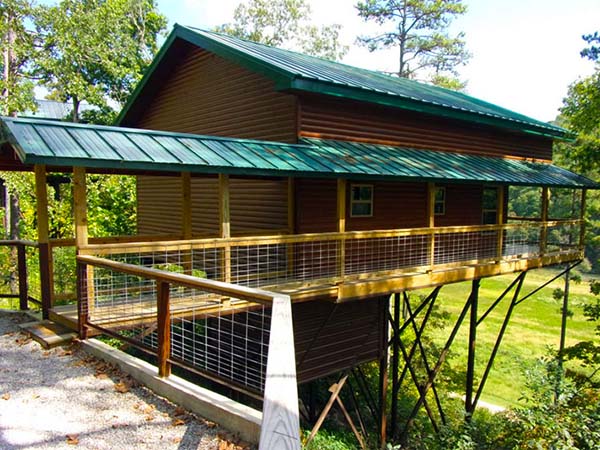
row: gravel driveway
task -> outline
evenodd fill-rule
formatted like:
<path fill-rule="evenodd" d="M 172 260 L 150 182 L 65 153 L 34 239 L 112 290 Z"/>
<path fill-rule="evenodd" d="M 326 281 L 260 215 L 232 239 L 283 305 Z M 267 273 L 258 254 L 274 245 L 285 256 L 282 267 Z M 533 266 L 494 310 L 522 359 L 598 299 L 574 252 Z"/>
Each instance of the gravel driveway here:
<path fill-rule="evenodd" d="M 125 374 L 79 350 L 76 345 L 47 351 L 19 331 L 18 324 L 32 319 L 22 314 L 0 311 L 0 449 L 70 449 L 76 448 L 95 449 L 159 449 L 246 450 L 247 445 L 238 441 L 215 424 L 197 417 L 161 398 L 136 383 Z"/>

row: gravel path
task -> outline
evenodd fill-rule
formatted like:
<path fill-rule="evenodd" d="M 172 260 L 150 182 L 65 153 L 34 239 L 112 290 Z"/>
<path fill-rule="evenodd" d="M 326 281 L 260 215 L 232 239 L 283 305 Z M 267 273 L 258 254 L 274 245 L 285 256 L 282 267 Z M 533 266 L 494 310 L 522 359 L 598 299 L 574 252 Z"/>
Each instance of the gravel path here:
<path fill-rule="evenodd" d="M 32 319 L 22 314 L 0 311 L 0 449 L 66 449 L 81 448 L 98 450 L 109 449 L 160 449 L 245 450 L 249 448 L 246 444 L 237 441 L 213 423 L 199 418 L 157 396 L 115 368 L 86 354 L 74 345 L 47 351 L 19 331 L 18 324 Z"/>

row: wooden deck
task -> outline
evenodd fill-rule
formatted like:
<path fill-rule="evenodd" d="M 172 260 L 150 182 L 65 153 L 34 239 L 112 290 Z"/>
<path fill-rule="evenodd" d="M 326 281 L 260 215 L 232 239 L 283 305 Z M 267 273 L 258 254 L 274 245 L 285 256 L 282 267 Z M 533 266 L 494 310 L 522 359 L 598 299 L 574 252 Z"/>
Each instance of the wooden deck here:
<path fill-rule="evenodd" d="M 544 256 L 528 257 L 508 260 L 458 265 L 431 271 L 425 270 L 356 276 L 323 280 L 310 283 L 284 281 L 279 284 L 275 281 L 268 286 L 261 286 L 261 289 L 282 293 L 290 296 L 293 302 L 319 300 L 342 302 L 373 297 L 409 290 L 433 287 L 446 284 L 518 272 L 579 260 L 583 255 L 578 251 L 569 251 Z M 156 301 L 153 297 L 135 303 L 98 305 L 93 312 L 95 324 L 107 324 L 124 327 L 156 321 Z M 249 307 L 249 302 L 241 300 L 220 303 L 217 297 L 210 299 L 204 297 L 200 300 L 180 298 L 173 301 L 171 314 L 175 317 L 184 317 L 192 314 L 224 314 Z M 77 305 L 54 306 L 50 312 L 50 319 L 77 331 Z"/>

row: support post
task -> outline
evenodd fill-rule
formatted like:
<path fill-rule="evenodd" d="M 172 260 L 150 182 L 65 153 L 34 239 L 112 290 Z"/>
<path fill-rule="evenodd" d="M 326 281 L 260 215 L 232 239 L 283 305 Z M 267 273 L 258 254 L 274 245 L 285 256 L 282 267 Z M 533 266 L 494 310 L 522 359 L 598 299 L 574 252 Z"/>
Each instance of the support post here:
<path fill-rule="evenodd" d="M 340 233 L 345 233 L 346 229 L 346 202 L 347 180 L 339 178 L 337 181 L 337 224 L 338 222 L 337 231 Z M 343 279 L 345 272 L 345 239 L 340 239 L 338 270 L 338 275 Z"/>
<path fill-rule="evenodd" d="M 384 301 L 383 310 L 385 313 L 383 317 L 384 330 L 382 331 L 384 336 L 382 348 L 382 354 L 380 358 L 379 369 L 379 407 L 380 429 L 380 448 L 385 449 L 387 438 L 387 399 L 388 377 L 388 350 L 387 341 L 389 334 L 389 329 L 387 317 L 389 313 L 389 296 Z"/>
<path fill-rule="evenodd" d="M 19 291 L 19 304 L 20 310 L 28 310 L 28 279 L 27 272 L 26 253 L 26 249 L 24 244 L 19 244 L 17 247 L 18 269 Z"/>
<path fill-rule="evenodd" d="M 433 231 L 435 224 L 435 191 L 436 191 L 434 183 L 429 182 L 427 185 L 427 226 L 431 231 L 430 237 L 428 243 L 428 265 L 432 271 L 435 264 L 435 235 Z"/>
<path fill-rule="evenodd" d="M 181 172 L 182 204 L 182 209 L 181 213 L 182 221 L 181 225 L 182 236 L 184 240 L 188 240 L 192 239 L 192 216 L 191 181 L 191 172 Z M 184 273 L 190 275 L 192 274 L 192 249 L 190 249 L 188 253 L 183 253 L 181 260 L 181 265 L 182 263 Z"/>
<path fill-rule="evenodd" d="M 397 431 L 398 403 L 397 393 L 399 389 L 399 382 L 398 378 L 399 372 L 399 342 L 400 336 L 396 336 L 392 341 L 393 346 L 392 353 L 392 390 L 391 407 L 390 428 L 390 432 L 392 437 L 396 435 Z M 394 306 L 393 317 L 394 323 L 393 327 L 395 330 L 399 328 L 400 314 L 400 293 L 394 293 Z"/>
<path fill-rule="evenodd" d="M 579 218 L 581 222 L 580 225 L 580 231 L 579 242 L 580 250 L 583 251 L 585 246 L 585 215 L 586 201 L 587 189 L 582 189 L 581 196 L 581 204 Z"/>
<path fill-rule="evenodd" d="M 544 255 L 546 253 L 547 239 L 547 226 L 548 218 L 549 196 L 549 187 L 542 187 L 542 209 L 541 213 L 542 227 L 540 233 L 540 255 Z"/>
<path fill-rule="evenodd" d="M 479 278 L 472 281 L 472 286 L 470 312 L 469 342 L 467 364 L 466 385 L 465 406 L 466 416 L 466 420 L 470 422 L 474 409 L 473 395 L 474 385 L 475 357 L 476 345 L 476 330 L 478 321 L 477 317 L 478 301 L 478 297 L 480 282 Z"/>
<path fill-rule="evenodd" d="M 499 225 L 497 237 L 497 248 L 496 253 L 498 262 L 503 259 L 503 245 L 504 231 L 502 227 L 505 222 L 504 218 L 505 192 L 505 188 L 502 186 L 497 188 L 497 203 L 496 207 L 497 215 L 497 224 Z"/>
<path fill-rule="evenodd" d="M 49 311 L 52 305 L 52 285 L 51 281 L 52 263 L 52 257 L 49 244 L 48 202 L 47 194 L 46 173 L 46 165 L 34 165 L 35 178 L 37 223 L 40 275 L 42 314 L 44 319 L 49 319 Z"/>
<path fill-rule="evenodd" d="M 76 249 L 78 255 L 81 248 L 88 245 L 88 229 L 87 206 L 86 171 L 84 167 L 73 167 L 73 188 L 74 210 L 75 233 Z M 87 266 L 86 282 L 87 290 L 87 301 L 89 310 L 93 310 L 95 294 L 94 283 L 94 268 L 91 266 Z"/>
<path fill-rule="evenodd" d="M 156 292 L 157 290 L 157 311 L 158 333 L 158 369 L 160 377 L 169 377 L 171 373 L 171 365 L 168 360 L 170 356 L 171 339 L 170 301 L 170 284 L 162 281 L 157 281 Z"/>
<path fill-rule="evenodd" d="M 78 262 L 77 265 L 77 286 L 78 328 L 79 338 L 83 340 L 87 339 L 88 331 L 87 324 L 89 320 L 89 300 L 87 296 L 88 289 L 87 285 L 88 281 L 87 276 L 88 270 L 86 265 Z"/>
<path fill-rule="evenodd" d="M 564 350 L 566 345 L 566 333 L 568 314 L 569 297 L 570 285 L 570 269 L 565 272 L 565 280 L 563 301 L 561 318 L 561 322 L 560 341 L 559 346 L 558 361 L 560 369 L 562 370 L 564 357 L 563 359 Z"/>
<path fill-rule="evenodd" d="M 220 237 L 224 239 L 229 239 L 231 236 L 230 219 L 230 200 L 229 175 L 223 174 L 219 174 L 219 215 Z M 222 277 L 225 282 L 231 282 L 231 248 L 229 244 L 223 248 L 223 275 Z"/>

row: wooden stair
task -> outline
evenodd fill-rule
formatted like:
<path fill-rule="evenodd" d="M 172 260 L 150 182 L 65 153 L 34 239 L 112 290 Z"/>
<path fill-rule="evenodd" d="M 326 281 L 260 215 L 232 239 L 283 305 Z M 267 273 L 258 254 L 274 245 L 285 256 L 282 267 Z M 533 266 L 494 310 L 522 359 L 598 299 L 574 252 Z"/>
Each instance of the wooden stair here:
<path fill-rule="evenodd" d="M 45 348 L 49 348 L 69 344 L 73 339 L 77 337 L 77 333 L 61 325 L 48 320 L 41 320 L 43 321 L 30 322 L 18 325 L 22 331 L 30 335 L 32 339 L 38 342 Z"/>

